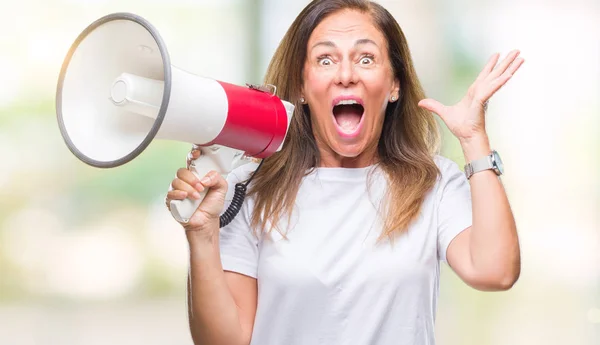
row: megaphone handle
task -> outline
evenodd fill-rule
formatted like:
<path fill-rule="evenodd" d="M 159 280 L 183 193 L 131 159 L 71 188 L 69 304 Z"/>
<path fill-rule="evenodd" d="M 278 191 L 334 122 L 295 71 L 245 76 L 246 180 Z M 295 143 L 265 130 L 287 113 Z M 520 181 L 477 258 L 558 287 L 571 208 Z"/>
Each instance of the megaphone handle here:
<path fill-rule="evenodd" d="M 189 170 L 193 172 L 198 179 L 202 179 L 207 173 L 213 170 L 221 174 L 228 173 L 223 165 L 224 161 L 219 156 L 217 152 L 213 150 L 202 148 L 202 152 L 199 158 L 191 162 Z M 179 222 L 187 223 L 195 212 L 209 190 L 207 189 L 201 193 L 199 199 L 193 199 L 187 198 L 183 200 L 172 200 L 170 203 L 170 208 L 172 216 Z"/>

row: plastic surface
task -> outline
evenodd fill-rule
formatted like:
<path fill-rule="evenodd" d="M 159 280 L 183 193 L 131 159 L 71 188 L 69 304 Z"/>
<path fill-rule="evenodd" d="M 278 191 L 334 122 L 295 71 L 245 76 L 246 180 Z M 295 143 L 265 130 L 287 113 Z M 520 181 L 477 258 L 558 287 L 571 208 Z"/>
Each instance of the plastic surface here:
<path fill-rule="evenodd" d="M 216 146 L 204 147 L 201 148 L 201 156 L 190 164 L 190 169 L 196 176 L 200 180 L 211 171 L 216 171 L 225 177 L 234 169 L 245 161 L 242 156 L 243 152 L 238 150 L 233 149 L 226 147 Z M 171 214 L 179 223 L 187 223 L 199 206 L 209 190 L 205 189 L 198 200 L 187 198 L 183 200 L 172 200 L 170 203 Z"/>

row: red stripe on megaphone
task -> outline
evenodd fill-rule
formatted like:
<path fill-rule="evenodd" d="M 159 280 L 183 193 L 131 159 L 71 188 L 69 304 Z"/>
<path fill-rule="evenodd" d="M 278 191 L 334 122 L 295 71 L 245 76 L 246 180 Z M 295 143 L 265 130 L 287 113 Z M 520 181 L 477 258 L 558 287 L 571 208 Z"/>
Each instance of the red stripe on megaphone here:
<path fill-rule="evenodd" d="M 265 92 L 219 81 L 227 96 L 228 104 L 228 111 L 225 125 L 217 137 L 208 145 L 217 144 L 242 150 L 248 155 L 259 158 L 265 158 L 273 154 L 281 144 L 285 137 L 288 125 L 287 124 L 288 119 L 286 109 L 282 102 L 278 97 Z"/>

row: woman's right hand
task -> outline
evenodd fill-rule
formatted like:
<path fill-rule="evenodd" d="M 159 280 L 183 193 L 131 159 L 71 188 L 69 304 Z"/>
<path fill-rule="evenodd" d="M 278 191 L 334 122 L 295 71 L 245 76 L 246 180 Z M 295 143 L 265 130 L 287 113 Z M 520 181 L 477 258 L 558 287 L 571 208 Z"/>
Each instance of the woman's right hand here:
<path fill-rule="evenodd" d="M 208 190 L 204 198 L 190 219 L 188 223 L 181 223 L 184 228 L 188 233 L 192 232 L 205 238 L 214 239 L 214 236 L 218 236 L 219 224 L 219 218 L 224 206 L 225 198 L 228 189 L 227 182 L 220 174 L 215 171 L 211 171 L 200 180 L 189 169 L 192 161 L 200 157 L 201 153 L 200 148 L 194 145 L 187 157 L 186 168 L 182 168 L 178 169 L 176 178 L 172 182 L 166 198 L 167 207 L 170 211 L 170 200 L 183 200 L 187 198 L 198 200 L 202 191 Z"/>

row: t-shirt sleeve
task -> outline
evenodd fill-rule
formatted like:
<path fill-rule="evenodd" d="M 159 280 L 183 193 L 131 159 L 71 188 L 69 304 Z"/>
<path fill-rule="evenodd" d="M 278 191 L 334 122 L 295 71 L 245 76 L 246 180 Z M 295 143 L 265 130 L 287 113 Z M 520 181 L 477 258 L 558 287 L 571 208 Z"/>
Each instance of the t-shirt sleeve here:
<path fill-rule="evenodd" d="M 460 233 L 468 228 L 472 225 L 472 203 L 469 183 L 466 177 L 455 162 L 446 159 L 442 166 L 441 186 L 438 208 L 438 225 L 437 229 L 438 247 L 438 256 L 440 260 L 447 263 L 446 253 L 449 245 L 454 238 Z"/>
<path fill-rule="evenodd" d="M 238 273 L 255 278 L 257 278 L 258 261 L 259 253 L 258 247 L 259 241 L 250 226 L 250 213 L 248 204 L 248 200 L 245 200 L 242 207 L 236 217 L 226 226 L 220 229 L 220 253 L 223 270 Z M 225 205 L 223 212 L 229 207 L 234 193 L 236 183 L 245 181 L 247 178 L 248 167 L 232 171 L 227 178 L 228 188 Z"/>

